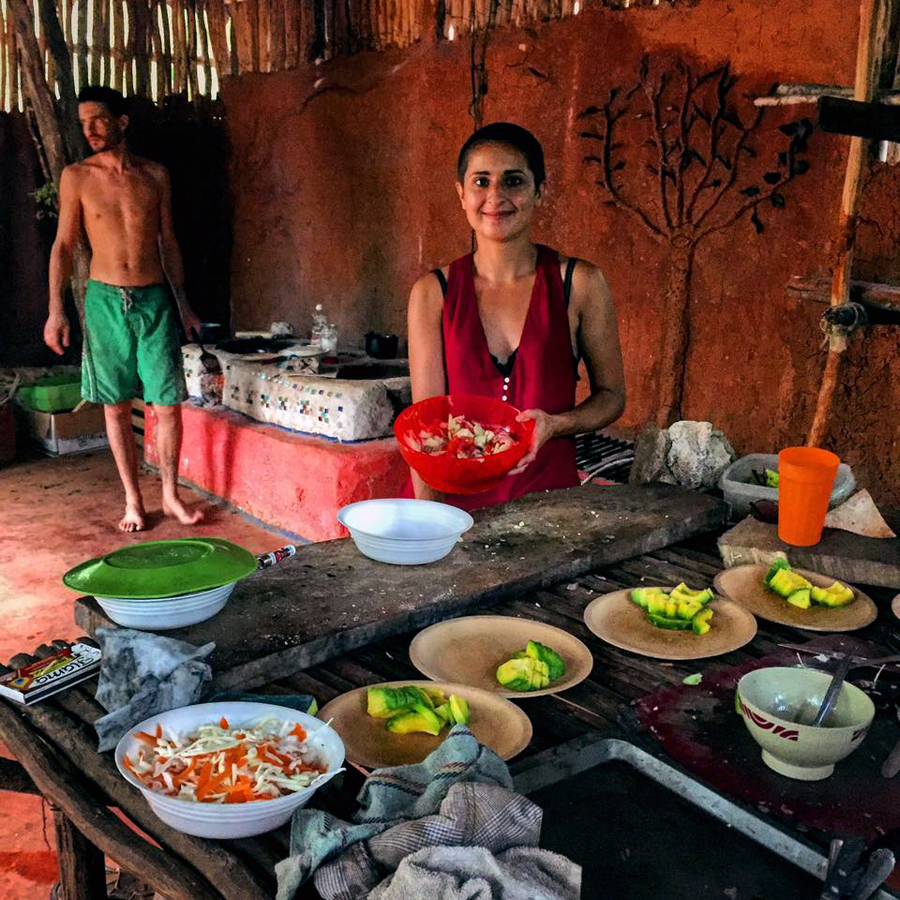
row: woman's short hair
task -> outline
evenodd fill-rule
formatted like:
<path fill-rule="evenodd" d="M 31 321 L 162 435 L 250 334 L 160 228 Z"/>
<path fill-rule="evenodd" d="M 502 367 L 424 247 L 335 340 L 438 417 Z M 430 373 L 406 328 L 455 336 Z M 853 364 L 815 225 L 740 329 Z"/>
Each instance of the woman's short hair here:
<path fill-rule="evenodd" d="M 490 143 L 503 144 L 511 147 L 523 154 L 534 178 L 536 190 L 539 192 L 545 179 L 544 155 L 540 143 L 531 132 L 521 126 L 507 122 L 495 122 L 476 130 L 464 143 L 459 153 L 457 165 L 457 174 L 460 184 L 464 181 L 470 154 L 476 147 Z"/>

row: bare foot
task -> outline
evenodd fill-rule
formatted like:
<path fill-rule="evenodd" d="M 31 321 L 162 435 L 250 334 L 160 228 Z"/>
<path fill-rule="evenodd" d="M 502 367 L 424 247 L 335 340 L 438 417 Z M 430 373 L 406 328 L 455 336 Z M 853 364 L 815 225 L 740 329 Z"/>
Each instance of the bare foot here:
<path fill-rule="evenodd" d="M 199 509 L 188 510 L 184 505 L 178 496 L 172 498 L 164 499 L 162 505 L 164 513 L 168 516 L 175 517 L 182 525 L 194 525 L 201 521 L 203 517 L 203 512 Z"/>
<path fill-rule="evenodd" d="M 145 510 L 140 502 L 133 503 L 126 502 L 125 514 L 118 524 L 119 531 L 129 533 L 145 530 Z"/>

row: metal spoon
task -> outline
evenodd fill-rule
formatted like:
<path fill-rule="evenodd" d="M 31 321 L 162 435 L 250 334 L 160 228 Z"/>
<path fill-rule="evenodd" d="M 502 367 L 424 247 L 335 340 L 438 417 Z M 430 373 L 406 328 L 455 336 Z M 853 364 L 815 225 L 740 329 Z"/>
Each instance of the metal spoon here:
<path fill-rule="evenodd" d="M 828 651 L 818 650 L 801 645 L 786 643 L 781 643 L 779 647 L 817 655 L 823 655 L 839 661 L 839 665 L 835 671 L 820 707 L 811 724 L 820 727 L 823 721 L 831 711 L 838 697 L 843 683 L 849 671 L 859 667 L 876 667 L 900 662 L 900 655 L 894 655 L 876 658 L 868 658 L 839 651 Z"/>
<path fill-rule="evenodd" d="M 812 723 L 813 726 L 821 726 L 824 720 L 832 710 L 839 695 L 847 674 L 854 665 L 851 657 L 848 656 L 841 660 L 834 674 L 818 711 Z"/>

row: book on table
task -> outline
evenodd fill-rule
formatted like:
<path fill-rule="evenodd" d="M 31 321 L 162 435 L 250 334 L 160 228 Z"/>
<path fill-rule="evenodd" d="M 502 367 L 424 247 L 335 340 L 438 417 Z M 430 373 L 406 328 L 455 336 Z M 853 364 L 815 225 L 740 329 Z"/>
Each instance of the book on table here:
<path fill-rule="evenodd" d="M 0 695 L 27 705 L 41 700 L 91 677 L 99 670 L 102 655 L 100 648 L 84 643 L 73 643 L 43 659 L 32 662 L 0 677 Z"/>

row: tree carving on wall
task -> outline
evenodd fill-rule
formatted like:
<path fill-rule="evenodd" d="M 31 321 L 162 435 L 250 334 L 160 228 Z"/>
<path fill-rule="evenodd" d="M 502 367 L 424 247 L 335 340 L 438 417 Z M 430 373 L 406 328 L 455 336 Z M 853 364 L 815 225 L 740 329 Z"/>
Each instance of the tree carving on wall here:
<path fill-rule="evenodd" d="M 785 204 L 784 187 L 808 170 L 809 164 L 803 156 L 814 125 L 807 119 L 779 126 L 788 141 L 771 167 L 763 165 L 750 141 L 760 124 L 763 110 L 741 114 L 733 90 L 737 80 L 727 63 L 699 75 L 680 59 L 655 65 L 644 56 L 636 83 L 628 88 L 613 88 L 603 106 L 591 106 L 579 113 L 580 136 L 592 150 L 584 158 L 608 204 L 632 215 L 651 235 L 669 245 L 667 280 L 663 300 L 664 318 L 656 422 L 663 428 L 682 417 L 686 359 L 690 344 L 690 284 L 695 252 L 701 241 L 747 217 L 758 235 L 763 229 L 763 206 L 781 210 Z"/>

